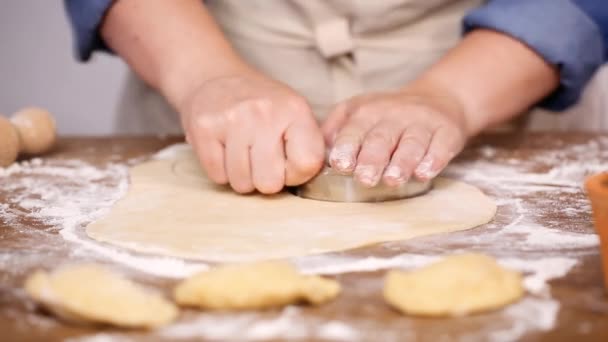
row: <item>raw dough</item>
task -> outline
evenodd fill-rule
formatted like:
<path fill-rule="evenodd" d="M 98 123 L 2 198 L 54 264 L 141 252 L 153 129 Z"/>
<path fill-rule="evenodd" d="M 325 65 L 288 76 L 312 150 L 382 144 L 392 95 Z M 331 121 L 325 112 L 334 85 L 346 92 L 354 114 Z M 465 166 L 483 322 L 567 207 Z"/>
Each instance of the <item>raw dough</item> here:
<path fill-rule="evenodd" d="M 330 301 L 340 293 L 340 285 L 335 281 L 315 276 L 306 276 L 299 274 L 297 270 L 287 262 L 262 262 L 255 264 L 231 265 L 221 266 L 212 270 L 200 273 L 184 281 L 177 286 L 174 292 L 174 298 L 179 305 L 195 306 L 205 309 L 227 309 L 231 310 L 261 309 L 281 306 L 304 301 L 316 305 Z"/>
<path fill-rule="evenodd" d="M 421 197 L 380 203 L 335 203 L 304 199 L 285 192 L 271 197 L 259 195 L 241 196 L 224 187 L 216 186 L 205 176 L 189 148 L 171 160 L 153 160 L 131 168 L 131 185 L 127 195 L 114 205 L 109 215 L 87 226 L 87 234 L 95 239 L 142 252 L 219 262 L 246 262 L 285 258 L 350 249 L 375 243 L 407 239 L 419 236 L 469 229 L 490 221 L 497 210 L 494 202 L 475 187 L 450 179 L 438 179 L 433 190 Z"/>
<path fill-rule="evenodd" d="M 495 260 L 487 256 L 478 254 L 465 254 L 451 256 L 429 266 L 409 272 L 394 270 L 389 272 L 385 280 L 384 297 L 387 302 L 404 313 L 415 315 L 432 316 L 456 316 L 488 310 L 500 308 L 520 298 L 523 294 L 522 277 L 518 272 L 502 268 Z"/>
<path fill-rule="evenodd" d="M 57 315 L 67 320 L 79 323 L 102 323 L 131 328 L 146 327 L 150 328 L 166 324 L 174 320 L 178 313 L 177 308 L 158 294 L 151 292 L 116 274 L 100 266 L 88 264 L 60 268 L 50 274 L 43 271 L 37 271 L 28 277 L 25 284 L 25 290 L 31 297 Z"/>

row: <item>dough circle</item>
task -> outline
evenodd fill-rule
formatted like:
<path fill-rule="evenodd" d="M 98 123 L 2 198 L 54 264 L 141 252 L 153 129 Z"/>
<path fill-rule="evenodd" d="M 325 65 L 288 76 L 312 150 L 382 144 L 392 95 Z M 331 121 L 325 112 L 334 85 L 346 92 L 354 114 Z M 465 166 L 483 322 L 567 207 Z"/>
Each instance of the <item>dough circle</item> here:
<path fill-rule="evenodd" d="M 150 328 L 164 325 L 174 320 L 178 314 L 177 308 L 170 302 L 164 299 L 160 294 L 150 291 L 103 267 L 92 264 L 84 264 L 59 268 L 50 274 L 43 271 L 37 271 L 28 277 L 24 286 L 27 293 L 37 302 L 41 304 L 58 316 L 70 321 L 78 323 L 99 323 L 131 328 Z"/>
<path fill-rule="evenodd" d="M 130 169 L 131 184 L 127 195 L 116 203 L 107 216 L 89 225 L 86 230 L 88 235 L 94 239 L 142 252 L 215 262 L 247 262 L 295 257 L 350 249 L 381 242 L 403 240 L 419 236 L 469 229 L 489 222 L 495 214 L 497 205 L 477 188 L 455 180 L 437 179 L 433 190 L 422 196 L 403 200 L 378 203 L 338 203 L 304 199 L 288 193 L 271 196 L 256 195 L 240 196 L 225 187 L 216 186 L 206 178 L 191 150 L 187 149 L 170 159 L 148 161 Z"/>
<path fill-rule="evenodd" d="M 487 256 L 479 254 L 463 254 L 448 257 L 438 262 L 414 271 L 408 272 L 393 270 L 387 274 L 383 293 L 385 299 L 390 305 L 407 314 L 426 316 L 458 316 L 500 308 L 520 298 L 524 293 L 521 274 L 515 271 L 506 269 L 497 264 L 495 260 Z"/>
<path fill-rule="evenodd" d="M 278 307 L 303 301 L 315 305 L 323 304 L 334 298 L 340 293 L 341 287 L 336 281 L 315 276 L 307 276 L 299 274 L 293 266 L 286 262 L 273 261 L 275 262 L 262 262 L 254 264 L 230 265 L 221 266 L 206 272 L 200 273 L 180 283 L 174 290 L 174 297 L 177 303 L 181 305 L 198 307 L 204 309 L 251 310 Z"/>

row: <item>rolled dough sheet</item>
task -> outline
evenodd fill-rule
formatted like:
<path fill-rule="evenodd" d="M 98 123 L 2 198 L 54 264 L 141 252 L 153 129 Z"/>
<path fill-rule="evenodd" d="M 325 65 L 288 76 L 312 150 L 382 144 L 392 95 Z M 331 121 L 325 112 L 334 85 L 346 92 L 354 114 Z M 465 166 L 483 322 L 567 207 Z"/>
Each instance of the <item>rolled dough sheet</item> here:
<path fill-rule="evenodd" d="M 375 243 L 408 239 L 419 236 L 469 229 L 489 222 L 496 213 L 496 204 L 477 188 L 455 180 L 437 178 L 433 191 L 419 197 L 380 203 L 337 203 L 303 199 L 288 193 L 268 197 L 260 195 L 241 196 L 224 187 L 214 185 L 204 174 L 190 149 L 179 153 L 174 159 L 148 161 L 130 169 L 130 188 L 126 196 L 117 202 L 107 216 L 89 225 L 86 229 L 88 235 L 94 239 L 137 251 L 214 262 L 243 262 L 285 258 L 345 250 Z"/>

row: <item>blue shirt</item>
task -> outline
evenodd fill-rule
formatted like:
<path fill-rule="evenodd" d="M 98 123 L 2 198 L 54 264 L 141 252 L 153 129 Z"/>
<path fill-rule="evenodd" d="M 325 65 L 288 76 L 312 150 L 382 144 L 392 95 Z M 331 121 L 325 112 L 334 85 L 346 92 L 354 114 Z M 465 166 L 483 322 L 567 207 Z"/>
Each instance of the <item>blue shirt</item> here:
<path fill-rule="evenodd" d="M 577 102 L 585 86 L 599 67 L 608 60 L 608 5 L 605 0 L 489 0 L 486 4 L 468 13 L 463 22 L 463 29 L 465 33 L 478 28 L 485 28 L 504 33 L 521 41 L 535 51 L 549 63 L 558 67 L 560 71 L 560 87 L 540 104 L 549 110 L 563 110 Z M 78 60 L 87 61 L 95 50 L 108 50 L 100 36 L 98 27 L 107 11 L 111 6 L 114 0 L 63 0 L 74 30 L 75 42 Z"/>

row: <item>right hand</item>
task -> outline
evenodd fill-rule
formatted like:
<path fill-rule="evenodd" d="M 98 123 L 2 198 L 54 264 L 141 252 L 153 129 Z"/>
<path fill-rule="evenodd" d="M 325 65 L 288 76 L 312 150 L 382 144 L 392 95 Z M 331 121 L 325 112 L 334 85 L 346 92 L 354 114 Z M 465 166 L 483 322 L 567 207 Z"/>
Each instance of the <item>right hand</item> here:
<path fill-rule="evenodd" d="M 238 75 L 208 80 L 190 93 L 181 112 L 181 118 L 187 140 L 193 147 L 209 178 L 219 184 L 229 184 L 237 193 L 248 193 L 256 190 L 265 194 L 278 193 L 285 186 L 294 186 L 304 183 L 315 175 L 323 165 L 325 150 L 323 137 L 320 129 L 306 100 L 281 83 L 258 75 Z"/>

